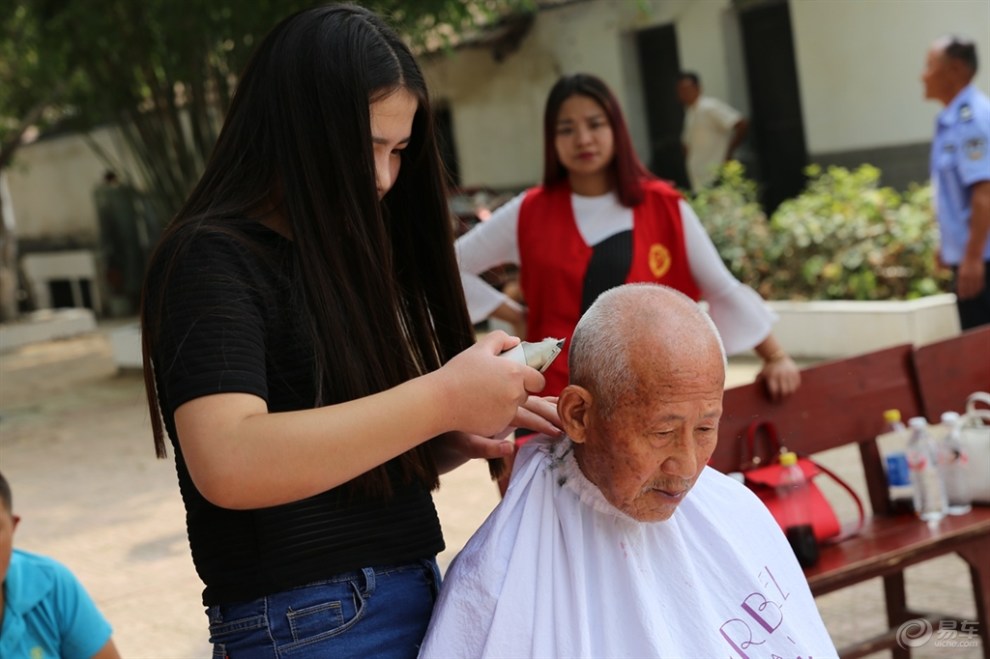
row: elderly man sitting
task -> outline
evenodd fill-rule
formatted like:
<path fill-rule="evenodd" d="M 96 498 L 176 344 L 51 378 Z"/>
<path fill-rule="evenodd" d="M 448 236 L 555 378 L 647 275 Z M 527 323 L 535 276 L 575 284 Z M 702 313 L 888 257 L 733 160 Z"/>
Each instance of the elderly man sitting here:
<path fill-rule="evenodd" d="M 602 294 L 583 316 L 574 333 L 570 353 L 571 384 L 560 394 L 558 408 L 565 439 L 536 438 L 521 450 L 507 495 L 449 567 L 420 657 L 824 657 L 837 656 L 803 574 L 786 539 L 761 502 L 741 484 L 705 466 L 716 445 L 725 373 L 725 355 L 713 324 L 692 300 L 671 289 L 647 283 L 621 286 Z"/>

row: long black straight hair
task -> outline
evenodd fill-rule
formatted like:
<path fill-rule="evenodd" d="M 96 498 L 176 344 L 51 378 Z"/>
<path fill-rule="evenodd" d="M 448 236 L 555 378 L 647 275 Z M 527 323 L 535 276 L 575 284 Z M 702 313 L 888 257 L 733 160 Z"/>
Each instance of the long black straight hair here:
<path fill-rule="evenodd" d="M 453 233 L 446 198 L 446 176 L 439 154 L 425 80 L 408 47 L 376 14 L 353 4 L 334 4 L 302 11 L 282 21 L 260 43 L 241 76 L 221 133 L 200 181 L 164 233 L 149 268 L 158 281 L 153 287 L 145 280 L 141 315 L 145 384 L 158 457 L 167 455 L 155 376 L 155 350 L 170 273 L 178 247 L 199 231 L 221 230 L 236 236 L 245 223 L 257 222 L 274 212 L 288 223 L 298 264 L 293 288 L 301 295 L 314 348 L 315 406 L 333 404 L 379 392 L 434 369 L 474 342 L 453 250 Z M 391 190 L 379 201 L 371 136 L 369 104 L 403 88 L 418 100 L 410 142 L 402 154 L 401 170 Z M 438 485 L 437 469 L 427 442 L 399 456 L 403 477 L 419 479 L 432 488 Z M 388 494 L 391 488 L 383 465 L 357 479 L 366 491 Z"/>

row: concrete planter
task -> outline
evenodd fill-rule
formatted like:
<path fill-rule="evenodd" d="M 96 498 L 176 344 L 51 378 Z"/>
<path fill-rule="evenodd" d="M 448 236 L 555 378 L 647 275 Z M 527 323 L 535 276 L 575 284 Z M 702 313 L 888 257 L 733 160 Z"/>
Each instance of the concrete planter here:
<path fill-rule="evenodd" d="M 56 310 L 46 309 L 27 314 L 16 321 L 0 325 L 0 352 L 10 351 L 32 343 L 68 338 L 95 331 L 97 326 L 93 312 L 85 308 L 66 308 Z"/>
<path fill-rule="evenodd" d="M 135 369 L 139 370 L 143 368 L 141 341 L 141 332 L 139 323 L 133 322 L 116 328 L 109 333 L 108 337 L 115 362 L 119 369 L 126 370 Z"/>
<path fill-rule="evenodd" d="M 908 301 L 897 300 L 883 301 L 773 301 L 767 303 L 781 317 L 774 329 L 774 334 L 791 355 L 797 358 L 818 359 L 842 358 L 904 343 L 922 345 L 959 334 L 960 327 L 953 294 L 941 294 Z"/>
<path fill-rule="evenodd" d="M 922 345 L 959 334 L 960 330 L 953 294 L 943 294 L 910 301 L 772 301 L 767 303 L 780 318 L 773 333 L 794 358 L 812 360 L 841 358 L 905 343 Z M 136 322 L 113 329 L 108 335 L 117 367 L 124 369 L 141 369 L 140 331 Z M 53 337 L 40 335 L 34 326 L 29 330 L 30 338 L 20 337 L 22 341 L 15 341 L 11 328 L 5 328 L 0 341 L 4 348 L 28 340 L 42 340 Z M 77 318 L 76 323 L 86 320 L 81 328 L 71 327 L 76 331 L 91 331 L 95 326 L 89 313 L 87 319 Z M 76 309 L 74 315 L 87 315 Z"/>

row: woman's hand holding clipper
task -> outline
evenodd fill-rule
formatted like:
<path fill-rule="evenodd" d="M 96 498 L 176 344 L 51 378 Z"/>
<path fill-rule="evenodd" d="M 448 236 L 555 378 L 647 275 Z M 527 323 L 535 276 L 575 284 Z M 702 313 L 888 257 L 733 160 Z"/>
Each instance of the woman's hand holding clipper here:
<path fill-rule="evenodd" d="M 450 430 L 457 430 L 489 438 L 503 431 L 516 419 L 520 406 L 526 405 L 530 393 L 538 393 L 545 386 L 545 379 L 539 371 L 510 359 L 499 359 L 499 354 L 518 345 L 520 340 L 501 331 L 495 331 L 483 337 L 475 344 L 457 355 L 435 373 L 441 377 L 442 395 L 440 400 L 445 401 L 444 424 Z"/>

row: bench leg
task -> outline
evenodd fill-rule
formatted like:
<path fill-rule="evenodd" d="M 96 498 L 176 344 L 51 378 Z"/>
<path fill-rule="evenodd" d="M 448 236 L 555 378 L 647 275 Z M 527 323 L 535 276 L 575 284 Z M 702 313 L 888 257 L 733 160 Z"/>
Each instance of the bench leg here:
<path fill-rule="evenodd" d="M 883 577 L 888 627 L 895 630 L 908 619 L 907 612 L 906 592 L 903 571 Z M 910 659 L 910 648 L 905 648 L 895 645 L 891 650 L 893 659 Z"/>
<path fill-rule="evenodd" d="M 990 545 L 984 540 L 979 544 L 973 543 L 958 550 L 958 554 L 967 562 L 970 568 L 973 589 L 973 593 L 977 615 L 977 622 L 981 639 L 984 659 L 990 659 Z"/>

